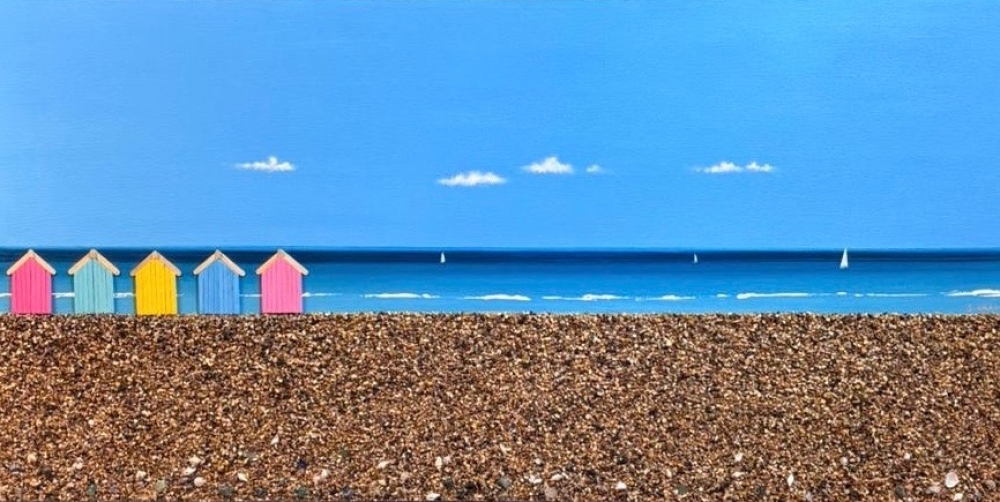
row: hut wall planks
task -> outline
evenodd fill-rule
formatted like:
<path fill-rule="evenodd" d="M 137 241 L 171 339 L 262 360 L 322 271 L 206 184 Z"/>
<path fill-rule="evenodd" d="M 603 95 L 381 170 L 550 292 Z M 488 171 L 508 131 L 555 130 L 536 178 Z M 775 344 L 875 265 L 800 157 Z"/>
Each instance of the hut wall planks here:
<path fill-rule="evenodd" d="M 198 307 L 199 313 L 210 314 L 240 314 L 240 297 L 239 276 L 235 273 L 221 261 L 215 261 L 200 272 L 197 280 L 198 292 Z"/>
<path fill-rule="evenodd" d="M 114 281 L 112 273 L 95 260 L 91 260 L 76 272 L 73 277 L 74 303 L 74 312 L 80 314 L 99 314 L 114 313 L 115 309 L 114 300 Z"/>
<path fill-rule="evenodd" d="M 273 262 L 261 275 L 261 314 L 294 314 L 303 312 L 302 287 L 302 277 L 299 271 L 284 259 L 280 259 Z"/>
<path fill-rule="evenodd" d="M 159 259 L 147 261 L 135 274 L 135 314 L 140 315 L 173 315 L 178 313 L 176 276 L 170 268 Z"/>
<path fill-rule="evenodd" d="M 35 259 L 29 259 L 19 266 L 10 276 L 11 308 L 11 314 L 51 314 L 53 306 L 52 293 L 52 278 L 49 272 Z"/>

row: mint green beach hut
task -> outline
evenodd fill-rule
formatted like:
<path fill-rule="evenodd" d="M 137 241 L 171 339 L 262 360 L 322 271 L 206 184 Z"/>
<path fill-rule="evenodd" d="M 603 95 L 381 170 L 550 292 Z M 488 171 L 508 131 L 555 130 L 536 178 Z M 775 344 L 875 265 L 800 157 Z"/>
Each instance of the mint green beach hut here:
<path fill-rule="evenodd" d="M 74 312 L 78 314 L 107 314 L 115 312 L 114 297 L 114 277 L 120 274 L 119 270 L 109 261 L 95 250 L 91 249 L 86 255 L 72 266 L 68 272 L 73 278 L 74 302 Z"/>

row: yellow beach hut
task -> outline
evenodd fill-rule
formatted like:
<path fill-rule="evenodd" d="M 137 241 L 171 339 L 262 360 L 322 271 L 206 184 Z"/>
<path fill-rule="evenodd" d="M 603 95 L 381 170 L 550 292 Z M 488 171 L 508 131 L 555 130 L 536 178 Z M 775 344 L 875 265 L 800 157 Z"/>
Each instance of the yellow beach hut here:
<path fill-rule="evenodd" d="M 131 271 L 130 275 L 134 278 L 135 306 L 135 314 L 140 315 L 173 315 L 178 313 L 177 290 L 177 277 L 181 275 L 180 270 L 158 252 L 153 251 Z"/>

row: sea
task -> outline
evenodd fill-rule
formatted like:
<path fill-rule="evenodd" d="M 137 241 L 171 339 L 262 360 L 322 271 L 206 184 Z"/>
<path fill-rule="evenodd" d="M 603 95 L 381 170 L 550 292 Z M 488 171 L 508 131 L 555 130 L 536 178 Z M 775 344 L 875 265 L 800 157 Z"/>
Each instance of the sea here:
<path fill-rule="evenodd" d="M 304 309 L 311 313 L 383 312 L 458 313 L 764 313 L 781 312 L 842 313 L 918 313 L 963 314 L 1000 312 L 1000 250 L 899 251 L 850 250 L 848 268 L 840 268 L 843 250 L 805 251 L 434 249 L 285 249 L 310 272 L 304 279 Z M 183 272 L 178 284 L 180 314 L 198 313 L 196 268 L 215 249 L 157 249 Z M 273 254 L 275 249 L 222 249 L 225 253 L 248 273 L 241 281 L 241 310 L 247 314 L 260 313 L 258 266 Z M 88 249 L 35 249 L 57 271 L 52 289 L 56 314 L 73 312 L 72 278 L 66 272 Z M 122 272 L 115 280 L 117 313 L 134 313 L 133 280 L 129 273 L 152 249 L 100 249 Z M 26 249 L 0 249 L 0 265 L 5 271 Z M 0 312 L 10 311 L 9 281 L 0 281 Z"/>

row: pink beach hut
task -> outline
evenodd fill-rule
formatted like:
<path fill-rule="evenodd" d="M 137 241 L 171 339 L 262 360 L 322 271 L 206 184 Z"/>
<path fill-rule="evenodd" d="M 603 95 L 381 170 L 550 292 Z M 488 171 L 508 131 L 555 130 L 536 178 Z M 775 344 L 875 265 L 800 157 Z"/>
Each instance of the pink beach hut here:
<path fill-rule="evenodd" d="M 266 261 L 257 269 L 256 274 L 260 276 L 261 308 L 261 314 L 295 314 L 303 312 L 302 288 L 302 277 L 308 274 L 307 270 L 300 264 L 284 251 L 279 249 L 276 254 Z"/>
<path fill-rule="evenodd" d="M 6 271 L 10 279 L 11 307 L 11 314 L 52 314 L 53 305 L 52 296 L 52 277 L 57 272 L 33 250 L 29 250 Z"/>

